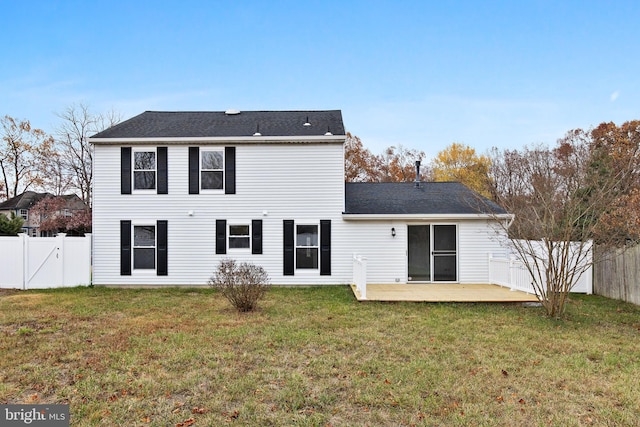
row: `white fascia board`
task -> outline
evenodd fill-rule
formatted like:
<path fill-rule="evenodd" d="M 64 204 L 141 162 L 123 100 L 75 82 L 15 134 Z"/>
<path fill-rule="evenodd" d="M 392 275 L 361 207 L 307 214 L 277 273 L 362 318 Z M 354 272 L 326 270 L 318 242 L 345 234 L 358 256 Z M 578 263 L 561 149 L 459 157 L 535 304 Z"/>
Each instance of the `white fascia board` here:
<path fill-rule="evenodd" d="M 245 144 L 268 143 L 345 143 L 346 135 L 337 135 L 323 136 L 270 136 L 222 137 L 155 137 L 133 138 L 89 138 L 88 141 L 93 144 L 104 145 L 120 145 L 124 144 L 139 145 L 145 145 L 161 143 L 176 145 L 203 144 Z"/>
<path fill-rule="evenodd" d="M 352 221 L 365 220 L 369 221 L 374 220 L 394 220 L 417 221 L 432 221 L 455 220 L 476 220 L 480 219 L 495 220 L 510 220 L 514 218 L 514 214 L 430 214 L 347 214 L 343 213 L 342 216 L 343 220 L 348 221 Z"/>

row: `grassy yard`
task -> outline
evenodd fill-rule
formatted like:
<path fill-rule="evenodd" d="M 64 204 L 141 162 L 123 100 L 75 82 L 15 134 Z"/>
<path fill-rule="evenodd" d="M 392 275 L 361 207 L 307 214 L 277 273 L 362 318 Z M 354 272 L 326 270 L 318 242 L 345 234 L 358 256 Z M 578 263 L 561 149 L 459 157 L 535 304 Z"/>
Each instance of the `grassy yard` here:
<path fill-rule="evenodd" d="M 640 425 L 640 307 L 593 296 L 572 296 L 565 321 L 546 318 L 540 308 L 498 304 L 357 303 L 347 287 L 273 289 L 257 313 L 237 314 L 221 296 L 208 289 L 118 289 L 88 288 L 0 293 L 0 403 L 69 403 L 73 426 L 106 425 L 148 426 L 271 425 L 341 426 L 346 425 L 536 425 Z"/>

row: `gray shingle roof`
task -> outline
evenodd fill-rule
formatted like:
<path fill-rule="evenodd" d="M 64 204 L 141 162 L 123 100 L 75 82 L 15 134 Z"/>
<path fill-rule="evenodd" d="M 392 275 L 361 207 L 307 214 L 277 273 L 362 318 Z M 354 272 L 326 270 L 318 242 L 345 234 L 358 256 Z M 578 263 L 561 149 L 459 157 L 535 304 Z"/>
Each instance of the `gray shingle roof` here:
<path fill-rule="evenodd" d="M 26 191 L 20 194 L 1 203 L 0 204 L 0 210 L 30 209 L 35 203 L 46 197 L 53 197 L 53 195 L 49 193 L 38 193 L 31 191 Z"/>
<path fill-rule="evenodd" d="M 379 215 L 424 214 L 507 214 L 505 210 L 462 184 L 455 182 L 423 182 L 416 188 L 414 182 L 405 182 L 401 183 L 346 183 L 345 190 L 345 214 L 375 214 Z"/>
<path fill-rule="evenodd" d="M 38 193 L 31 191 L 26 191 L 18 195 L 1 203 L 0 204 L 0 210 L 30 209 L 39 201 L 46 197 L 56 197 L 52 194 L 47 192 L 42 193 Z M 67 209 L 85 209 L 86 206 L 82 200 L 75 194 L 69 194 L 60 196 L 65 199 Z"/>
<path fill-rule="evenodd" d="M 243 137 L 252 136 L 258 131 L 263 136 L 320 136 L 329 131 L 334 135 L 345 135 L 345 131 L 340 110 L 328 110 L 324 111 L 243 111 L 238 114 L 227 114 L 223 112 L 169 112 L 147 111 L 99 133 L 91 138 L 142 138 L 165 137 Z M 304 126 L 308 119 L 309 126 Z"/>

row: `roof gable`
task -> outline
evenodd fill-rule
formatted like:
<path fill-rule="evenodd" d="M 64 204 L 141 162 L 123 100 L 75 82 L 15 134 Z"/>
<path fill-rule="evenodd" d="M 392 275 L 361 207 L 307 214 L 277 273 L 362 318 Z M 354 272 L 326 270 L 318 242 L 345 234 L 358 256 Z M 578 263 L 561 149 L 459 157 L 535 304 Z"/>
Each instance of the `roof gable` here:
<path fill-rule="evenodd" d="M 454 182 L 421 182 L 417 188 L 414 182 L 405 182 L 401 183 L 345 183 L 345 214 L 394 215 L 422 215 L 507 214 L 504 209 L 460 183 Z"/>
<path fill-rule="evenodd" d="M 169 112 L 147 111 L 101 132 L 91 137 L 91 139 L 153 138 L 226 137 L 250 137 L 257 133 L 261 136 L 324 136 L 328 131 L 332 135 L 345 135 L 345 131 L 340 110 L 327 110 L 323 111 L 249 111 L 226 113 L 228 112 Z"/>

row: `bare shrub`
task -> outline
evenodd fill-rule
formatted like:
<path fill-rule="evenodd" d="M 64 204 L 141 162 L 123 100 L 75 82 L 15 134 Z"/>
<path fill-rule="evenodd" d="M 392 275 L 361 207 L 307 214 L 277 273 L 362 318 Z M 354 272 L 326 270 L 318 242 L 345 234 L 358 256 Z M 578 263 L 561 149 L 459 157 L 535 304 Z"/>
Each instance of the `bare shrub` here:
<path fill-rule="evenodd" d="M 244 312 L 253 311 L 257 306 L 258 301 L 264 298 L 270 286 L 270 280 L 268 275 L 264 268 L 245 262 L 238 264 L 234 259 L 224 259 L 218 265 L 213 275 L 208 282 L 210 286 L 220 291 L 225 298 L 240 312 Z"/>

